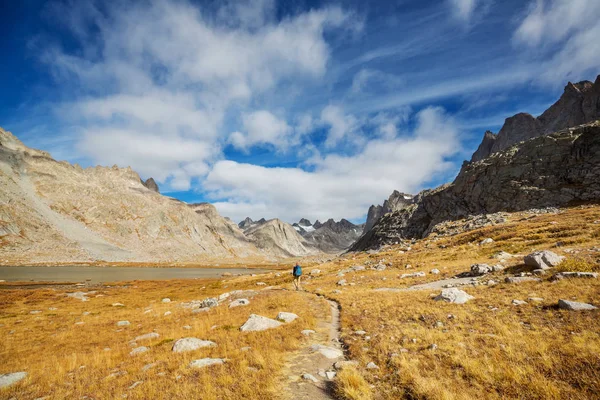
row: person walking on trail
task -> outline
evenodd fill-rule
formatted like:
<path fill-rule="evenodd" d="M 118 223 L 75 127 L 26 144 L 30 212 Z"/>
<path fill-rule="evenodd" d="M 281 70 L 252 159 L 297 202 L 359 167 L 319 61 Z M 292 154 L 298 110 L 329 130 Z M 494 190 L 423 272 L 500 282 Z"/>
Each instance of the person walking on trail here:
<path fill-rule="evenodd" d="M 299 264 L 297 263 L 293 268 L 293 283 L 296 290 L 297 291 L 301 290 L 300 279 L 300 278 L 302 274 L 302 270 Z"/>

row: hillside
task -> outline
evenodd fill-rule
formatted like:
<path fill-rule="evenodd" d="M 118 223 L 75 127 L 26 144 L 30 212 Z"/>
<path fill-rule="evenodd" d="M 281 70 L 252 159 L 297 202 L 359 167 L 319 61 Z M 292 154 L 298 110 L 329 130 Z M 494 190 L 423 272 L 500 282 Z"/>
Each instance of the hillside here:
<path fill-rule="evenodd" d="M 290 225 L 278 219 L 273 219 L 262 223 L 253 225 L 244 231 L 245 235 L 260 249 L 266 249 L 273 254 L 282 257 L 303 256 L 314 255 L 320 252 L 309 243 Z"/>

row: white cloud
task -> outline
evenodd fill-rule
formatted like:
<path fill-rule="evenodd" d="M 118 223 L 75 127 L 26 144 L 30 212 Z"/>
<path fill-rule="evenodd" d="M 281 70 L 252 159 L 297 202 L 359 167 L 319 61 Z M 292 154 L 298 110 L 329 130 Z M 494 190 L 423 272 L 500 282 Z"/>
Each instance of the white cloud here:
<path fill-rule="evenodd" d="M 333 105 L 328 105 L 321 111 L 321 123 L 329 127 L 328 134 L 325 143 L 326 147 L 331 148 L 339 144 L 345 139 L 352 139 L 359 126 L 357 118 L 350 114 L 345 114 L 341 107 Z"/>
<path fill-rule="evenodd" d="M 454 14 L 458 18 L 464 21 L 469 21 L 473 15 L 477 5 L 478 0 L 449 0 L 451 6 Z"/>
<path fill-rule="evenodd" d="M 214 203 L 222 214 L 239 221 L 247 216 L 254 218 L 267 218 L 278 217 L 288 221 L 295 221 L 302 217 L 313 219 L 342 218 L 361 218 L 374 198 L 383 200 L 395 189 L 416 192 L 433 175 L 450 168 L 446 158 L 456 152 L 458 140 L 455 122 L 441 108 L 427 108 L 417 114 L 415 130 L 409 135 L 391 138 L 385 137 L 367 142 L 361 151 L 351 156 L 331 155 L 313 159 L 313 168 L 309 171 L 298 168 L 270 168 L 224 160 L 216 163 L 204 182 L 204 186 L 218 202 Z"/>
<path fill-rule="evenodd" d="M 147 4 L 110 2 L 100 8 L 95 1 L 74 2 L 71 7 L 57 6 L 56 14 L 71 31 L 81 47 L 77 52 L 67 52 L 57 46 L 44 48 L 41 57 L 50 67 L 55 77 L 64 87 L 74 89 L 76 101 L 59 106 L 60 114 L 84 133 L 77 139 L 79 148 L 96 163 L 127 165 L 178 190 L 188 187 L 192 179 L 202 177 L 212 162 L 220 156 L 230 131 L 230 143 L 243 149 L 262 142 L 284 148 L 295 143 L 295 131 L 285 121 L 264 110 L 253 110 L 254 100 L 275 89 L 283 82 L 322 79 L 330 58 L 330 50 L 324 36 L 334 28 L 355 30 L 360 26 L 350 14 L 338 7 L 315 9 L 277 20 L 273 0 L 225 2 L 216 10 L 198 7 L 185 0 L 175 2 L 154 0 Z M 244 127 L 225 127 L 238 116 Z M 310 128 L 304 123 L 300 129 Z"/>
<path fill-rule="evenodd" d="M 540 79 L 562 85 L 565 79 L 577 80 L 582 79 L 589 74 L 596 74 L 600 68 L 600 13 L 600 2 L 596 0 L 572 0 L 568 1 L 558 0 L 537 0 L 531 2 L 528 9 L 514 34 L 515 44 L 524 46 L 527 52 L 531 52 L 536 59 L 543 61 L 540 70 Z"/>
<path fill-rule="evenodd" d="M 294 139 L 292 128 L 283 120 L 278 118 L 267 110 L 260 110 L 251 113 L 247 113 L 242 116 L 244 130 L 246 134 L 235 132 L 231 135 L 230 142 L 238 149 L 246 150 L 251 146 L 258 144 L 270 144 L 279 149 L 286 150 L 291 144 Z"/>

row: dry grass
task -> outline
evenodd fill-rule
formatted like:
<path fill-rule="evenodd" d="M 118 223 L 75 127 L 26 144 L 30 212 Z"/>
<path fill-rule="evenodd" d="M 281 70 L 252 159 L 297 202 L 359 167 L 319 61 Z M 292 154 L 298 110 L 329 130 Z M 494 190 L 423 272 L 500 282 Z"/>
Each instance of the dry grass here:
<path fill-rule="evenodd" d="M 272 398 L 280 369 L 287 353 L 296 350 L 306 339 L 299 332 L 303 329 L 315 329 L 316 318 L 329 314 L 324 300 L 316 309 L 312 297 L 291 292 L 265 291 L 252 298 L 249 306 L 230 309 L 224 304 L 206 313 L 195 314 L 179 306 L 179 302 L 210 297 L 242 287 L 255 286 L 246 282 L 246 278 L 237 278 L 226 284 L 198 280 L 155 282 L 136 282 L 132 285 L 100 289 L 86 302 L 64 296 L 64 291 L 49 289 L 22 290 L 8 289 L 0 291 L 0 333 L 3 338 L 0 347 L 1 373 L 25 370 L 29 375 L 25 381 L 0 392 L 2 398 L 32 399 L 43 396 L 54 399 L 90 397 L 99 399 L 118 398 L 125 394 L 131 399 L 167 398 L 238 399 Z M 241 333 L 239 328 L 252 312 L 274 318 L 278 311 L 296 312 L 302 319 L 280 328 L 263 332 Z M 172 353 L 171 348 L 175 339 L 194 337 L 215 341 L 218 347 L 186 353 Z M 160 334 L 160 338 L 137 343 L 137 346 L 147 346 L 151 350 L 137 356 L 129 356 L 132 347 L 129 343 L 134 337 L 154 331 Z M 204 357 L 228 358 L 226 365 L 196 370 L 189 368 L 190 361 Z M 130 327 L 116 327 L 116 321 L 130 320 Z M 128 389 L 135 381 L 144 381 L 140 386 Z M 172 303 L 161 303 L 162 297 L 170 297 Z M 142 367 L 152 363 L 157 364 L 145 372 Z M 112 307 L 115 302 L 123 303 L 126 307 Z M 245 346 L 251 347 L 250 351 L 240 351 Z M 172 315 L 164 316 L 165 311 L 171 311 Z M 40 314 L 29 313 L 40 309 Z M 192 329 L 183 329 L 186 324 Z M 122 375 L 110 376 L 115 372 Z"/>
<path fill-rule="evenodd" d="M 551 281 L 548 274 L 542 282 L 469 287 L 463 289 L 476 298 L 462 306 L 433 301 L 432 296 L 440 291 L 376 292 L 372 289 L 387 287 L 401 288 L 451 277 L 469 270 L 471 263 L 500 263 L 492 257 L 501 250 L 519 255 L 504 262 L 506 269 L 489 277 L 501 283 L 506 275 L 529 270 L 522 265 L 522 256 L 533 250 L 550 249 L 568 258 L 557 270 L 600 270 L 600 219 L 600 206 L 570 208 L 558 214 L 536 215 L 513 213 L 506 223 L 448 237 L 432 237 L 414 243 L 410 251 L 395 245 L 376 254 L 349 254 L 318 266 L 323 273 L 310 277 L 310 267 L 305 268 L 305 289 L 336 299 L 342 306 L 342 335 L 349 358 L 359 362 L 358 368 L 342 371 L 336 378 L 336 396 L 342 399 L 581 399 L 600 398 L 600 312 L 570 312 L 556 309 L 557 300 L 563 298 L 597 304 L 600 297 L 600 279 Z M 101 289 L 88 303 L 64 297 L 61 289 L 7 290 L 0 291 L 1 372 L 25 370 L 31 374 L 24 382 L 0 393 L 1 397 L 33 398 L 44 395 L 53 398 L 117 398 L 126 393 L 130 398 L 274 399 L 283 380 L 278 375 L 287 355 L 304 343 L 299 330 L 316 327 L 318 319 L 328 315 L 327 303 L 312 306 L 316 298 L 291 292 L 265 291 L 251 301 L 251 306 L 231 309 L 221 306 L 205 314 L 194 315 L 178 306 L 178 302 L 209 297 L 236 289 L 257 289 L 256 281 L 291 286 L 290 276 L 270 274 L 256 277 L 231 278 L 226 281 L 191 281 L 143 282 Z M 237 329 L 252 312 L 273 318 L 280 309 L 298 313 L 303 321 L 262 333 L 243 334 Z M 185 354 L 171 353 L 172 340 L 188 336 L 217 341 L 218 347 Z M 159 339 L 137 345 L 148 345 L 150 351 L 137 357 L 129 357 L 129 341 L 136 336 L 155 330 L 161 335 Z M 204 357 L 228 357 L 226 365 L 191 371 L 189 361 Z M 353 265 L 371 266 L 381 262 L 389 266 L 385 271 L 348 272 L 341 278 L 337 273 Z M 399 275 L 417 271 L 427 272 L 425 277 L 399 279 Z M 116 328 L 116 321 L 129 319 L 131 327 Z M 487 236 L 495 242 L 481 247 L 477 244 Z M 128 374 L 107 379 L 113 371 L 124 371 Z M 155 367 L 143 373 L 142 366 L 157 361 Z M 380 369 L 366 370 L 367 362 L 374 362 Z M 513 299 L 528 301 L 526 305 L 513 306 Z M 115 301 L 126 305 L 123 309 L 110 306 Z M 174 303 L 160 303 L 162 297 L 170 297 Z M 366 330 L 367 336 L 354 335 L 355 330 Z M 346 286 L 335 285 L 340 278 L 348 281 Z M 133 389 L 128 389 L 136 380 L 144 383 Z M 434 268 L 441 270 L 439 276 L 428 273 Z M 244 345 L 253 347 L 249 352 L 239 351 Z M 31 315 L 30 310 L 42 310 L 43 314 Z M 148 307 L 154 312 L 143 314 Z"/>

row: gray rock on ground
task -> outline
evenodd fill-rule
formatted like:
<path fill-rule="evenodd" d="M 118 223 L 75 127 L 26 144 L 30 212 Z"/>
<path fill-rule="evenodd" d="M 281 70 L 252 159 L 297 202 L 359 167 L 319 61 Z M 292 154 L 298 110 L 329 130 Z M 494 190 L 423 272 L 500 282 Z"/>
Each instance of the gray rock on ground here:
<path fill-rule="evenodd" d="M 493 267 L 492 267 L 487 264 L 473 264 L 470 269 L 472 277 L 473 276 L 480 276 L 493 272 Z"/>
<path fill-rule="evenodd" d="M 200 307 L 203 308 L 210 308 L 215 307 L 219 305 L 218 300 L 217 298 L 207 298 L 200 303 Z"/>
<path fill-rule="evenodd" d="M 561 272 L 556 274 L 550 279 L 555 280 L 559 280 L 567 278 L 583 278 L 594 279 L 598 278 L 599 273 L 587 272 Z"/>
<path fill-rule="evenodd" d="M 303 379 L 305 380 L 309 380 L 315 383 L 319 382 L 318 381 L 318 379 L 311 374 L 305 373 L 302 376 Z"/>
<path fill-rule="evenodd" d="M 287 323 L 291 322 L 298 318 L 299 318 L 299 316 L 293 313 L 285 312 L 279 312 L 276 318 L 278 320 Z"/>
<path fill-rule="evenodd" d="M 584 310 L 594 310 L 598 308 L 588 303 L 577 302 L 568 300 L 560 299 L 558 302 L 558 306 L 560 309 L 577 311 Z"/>
<path fill-rule="evenodd" d="M 456 288 L 448 288 L 442 290 L 441 294 L 434 298 L 434 300 L 439 301 L 444 301 L 457 304 L 463 304 L 472 299 L 474 299 L 474 297 L 470 295 L 463 291 Z"/>
<path fill-rule="evenodd" d="M 226 360 L 221 358 L 205 358 L 201 359 L 198 359 L 193 361 L 188 365 L 192 368 L 203 368 L 209 366 L 216 365 L 220 365 L 224 364 Z"/>
<path fill-rule="evenodd" d="M 547 269 L 558 266 L 564 259 L 564 257 L 558 255 L 553 252 L 546 250 L 542 251 L 537 251 L 530 254 L 524 257 L 524 262 L 526 265 L 535 267 L 537 269 Z"/>
<path fill-rule="evenodd" d="M 247 299 L 245 299 L 241 298 L 243 299 L 238 299 L 233 301 L 229 304 L 229 308 L 233 308 L 241 306 L 246 306 L 250 304 L 250 301 Z"/>
<path fill-rule="evenodd" d="M 542 280 L 539 278 L 529 277 L 527 276 L 523 277 L 520 276 L 516 277 L 506 277 L 505 280 L 506 283 L 513 283 L 534 282 L 539 282 Z"/>
<path fill-rule="evenodd" d="M 206 340 L 202 340 L 197 338 L 191 337 L 186 337 L 188 338 L 183 338 L 176 341 L 172 347 L 172 351 L 178 353 L 192 351 L 202 348 L 209 347 L 215 347 L 218 345 L 212 341 Z"/>
<path fill-rule="evenodd" d="M 14 372 L 16 373 L 11 373 L 1 374 L 0 377 L 0 388 L 8 387 L 9 386 L 14 384 L 22 380 L 27 377 L 27 372 Z"/>
<path fill-rule="evenodd" d="M 302 330 L 301 333 L 303 335 L 307 337 L 311 335 L 312 334 L 317 333 L 313 330 L 307 329 L 306 330 Z"/>
<path fill-rule="evenodd" d="M 149 350 L 148 348 L 144 346 L 140 346 L 133 349 L 129 354 L 132 356 L 147 352 Z"/>
<path fill-rule="evenodd" d="M 276 328 L 282 325 L 282 323 L 278 321 L 262 316 L 254 314 L 251 314 L 246 322 L 240 327 L 240 331 L 246 332 L 255 331 L 261 331 L 269 329 Z"/>
<path fill-rule="evenodd" d="M 334 359 L 343 357 L 343 353 L 342 350 L 332 347 L 325 346 L 317 344 L 311 346 L 311 350 L 315 352 L 318 352 L 325 357 L 329 359 Z"/>
<path fill-rule="evenodd" d="M 135 342 L 145 340 L 155 339 L 160 337 L 161 336 L 157 333 L 153 332 L 145 334 L 136 337 L 134 340 Z"/>
<path fill-rule="evenodd" d="M 125 320 L 121 321 L 118 321 L 116 325 L 120 327 L 126 326 L 130 326 L 131 325 L 129 321 Z"/>

